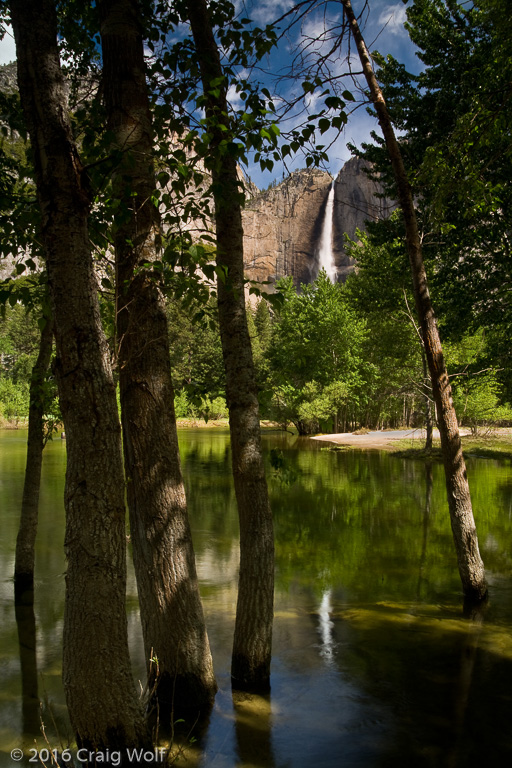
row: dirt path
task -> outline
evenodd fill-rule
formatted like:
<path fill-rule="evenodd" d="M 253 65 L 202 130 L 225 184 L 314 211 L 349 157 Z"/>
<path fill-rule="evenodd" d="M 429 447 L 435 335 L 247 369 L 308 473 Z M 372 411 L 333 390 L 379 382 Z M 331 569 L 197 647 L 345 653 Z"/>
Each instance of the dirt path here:
<path fill-rule="evenodd" d="M 341 433 L 335 434 L 314 436 L 310 439 L 323 441 L 334 444 L 364 449 L 369 449 L 390 450 L 396 448 L 396 442 L 402 440 L 406 440 L 411 442 L 411 447 L 421 447 L 421 443 L 425 441 L 425 431 L 421 429 L 414 430 L 374 431 L 365 434 Z M 437 429 L 433 435 L 437 437 Z"/>

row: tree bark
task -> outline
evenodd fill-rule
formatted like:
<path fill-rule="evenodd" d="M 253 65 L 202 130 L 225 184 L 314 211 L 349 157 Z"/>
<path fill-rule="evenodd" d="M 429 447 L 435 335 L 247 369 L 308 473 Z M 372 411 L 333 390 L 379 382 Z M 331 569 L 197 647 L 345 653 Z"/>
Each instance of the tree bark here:
<path fill-rule="evenodd" d="M 425 352 L 422 347 L 422 355 L 423 375 L 424 379 L 423 386 L 424 393 L 423 391 L 425 414 L 425 426 L 426 430 L 425 451 L 430 452 L 432 451 L 433 441 L 433 423 L 431 401 L 430 394 L 427 388 L 428 366 Z"/>
<path fill-rule="evenodd" d="M 226 378 L 226 396 L 229 412 L 233 477 L 240 524 L 240 569 L 231 674 L 233 687 L 265 690 L 269 686 L 273 619 L 274 557 L 273 526 L 262 454 L 256 379 L 246 315 L 244 287 L 243 238 L 241 211 L 243 196 L 239 181 L 236 160 L 226 147 L 231 129 L 228 113 L 225 80 L 206 0 L 188 0 L 187 7 L 199 63 L 211 138 L 208 160 L 212 175 L 212 186 L 215 203 L 217 281 L 219 322 Z M 213 80 L 216 88 L 210 88 Z"/>
<path fill-rule="evenodd" d="M 101 751 L 148 744 L 131 672 L 128 648 L 125 600 L 126 576 L 126 553 L 124 483 L 119 424 L 114 386 L 101 324 L 88 233 L 89 198 L 68 115 L 66 92 L 58 54 L 56 9 L 53 0 L 11 0 L 10 5 L 17 50 L 19 91 L 33 150 L 38 198 L 42 216 L 42 238 L 46 253 L 48 278 L 54 320 L 57 358 L 55 368 L 66 435 L 67 463 L 65 492 L 67 573 L 63 637 L 63 679 L 70 719 L 79 745 Z"/>
<path fill-rule="evenodd" d="M 45 408 L 44 392 L 43 387 L 50 363 L 53 341 L 53 323 L 51 318 L 46 318 L 46 323 L 41 332 L 38 355 L 31 373 L 29 396 L 29 408 L 27 454 L 20 521 L 16 545 L 14 577 L 15 593 L 15 600 L 22 597 L 26 604 L 28 593 L 33 593 L 34 583 L 35 548 L 38 520 L 38 511 L 43 451 L 45 442 L 43 421 Z"/>
<path fill-rule="evenodd" d="M 460 436 L 436 321 L 430 298 L 412 192 L 383 95 L 374 73 L 369 54 L 349 0 L 341 0 L 352 35 L 354 39 L 375 110 L 383 133 L 397 186 L 399 202 L 405 221 L 407 250 L 411 267 L 416 306 L 432 383 L 433 396 L 437 409 L 451 524 L 457 556 L 459 571 L 465 596 L 469 600 L 479 601 L 485 599 L 487 592 L 484 567 L 480 554 Z"/>
<path fill-rule="evenodd" d="M 155 186 L 153 162 L 153 136 L 146 79 L 139 4 L 136 0 L 101 0 L 100 6 L 104 86 L 109 128 L 113 136 L 113 148 L 122 154 L 113 176 L 114 196 L 123 203 L 114 230 L 116 267 L 118 356 L 124 451 L 131 533 L 146 657 L 158 659 L 158 665 L 148 664 L 150 690 L 155 687 L 160 713 L 195 713 L 210 706 L 215 696 L 216 685 L 200 597 L 179 452 L 170 361 L 167 321 L 163 296 L 154 271 L 143 266 L 156 260 L 160 233 L 158 208 L 151 201 Z"/>

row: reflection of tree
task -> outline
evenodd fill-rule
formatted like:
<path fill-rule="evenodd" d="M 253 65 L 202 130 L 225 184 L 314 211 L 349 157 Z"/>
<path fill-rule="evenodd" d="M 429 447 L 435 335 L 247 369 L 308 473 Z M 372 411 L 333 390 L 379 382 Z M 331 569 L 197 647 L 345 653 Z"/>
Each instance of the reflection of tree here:
<path fill-rule="evenodd" d="M 295 582 L 318 584 L 318 575 L 328 569 L 332 579 L 332 586 L 342 586 L 349 590 L 351 599 L 417 599 L 418 583 L 418 565 L 423 555 L 424 567 L 429 569 L 429 589 L 435 590 L 440 583 L 454 583 L 449 571 L 452 554 L 449 526 L 439 515 L 431 522 L 434 545 L 427 549 L 420 532 L 425 504 L 424 493 L 423 464 L 394 458 L 376 452 L 309 450 L 281 449 L 280 453 L 289 476 L 295 475 L 296 481 L 288 486 L 272 476 L 271 490 L 276 530 L 277 577 L 280 587 L 286 589 Z M 444 500 L 439 466 L 431 469 L 432 476 L 429 502 L 438 507 Z"/>
<path fill-rule="evenodd" d="M 467 750 L 467 741 L 464 737 L 464 730 L 466 715 L 468 710 L 469 698 L 473 677 L 479 642 L 482 630 L 484 617 L 487 607 L 488 606 L 472 606 L 468 617 L 467 632 L 460 649 L 460 665 L 459 674 L 454 691 L 454 712 L 453 723 L 454 737 L 452 746 L 448 753 L 446 761 L 446 768 L 452 768 L 463 763 Z"/>
<path fill-rule="evenodd" d="M 270 694 L 262 696 L 233 692 L 233 701 L 236 718 L 235 723 L 236 742 L 239 761 L 240 765 L 247 765 L 264 768 L 273 768 L 275 764 L 271 735 L 272 731 L 272 719 Z"/>
<path fill-rule="evenodd" d="M 422 584 L 426 581 L 425 572 L 425 567 L 427 552 L 427 546 L 430 514 L 433 483 L 432 464 L 428 461 L 425 465 L 425 481 L 426 487 L 425 504 L 423 516 L 423 528 L 422 547 L 420 561 L 418 581 L 417 595 L 418 601 L 421 597 L 421 590 Z"/>
<path fill-rule="evenodd" d="M 36 626 L 33 605 L 33 591 L 28 591 L 23 594 L 17 594 L 15 605 L 15 614 L 18 634 L 22 691 L 22 706 L 23 732 L 28 735 L 38 734 L 40 730 L 40 702 L 38 692 L 38 681 L 36 643 Z"/>

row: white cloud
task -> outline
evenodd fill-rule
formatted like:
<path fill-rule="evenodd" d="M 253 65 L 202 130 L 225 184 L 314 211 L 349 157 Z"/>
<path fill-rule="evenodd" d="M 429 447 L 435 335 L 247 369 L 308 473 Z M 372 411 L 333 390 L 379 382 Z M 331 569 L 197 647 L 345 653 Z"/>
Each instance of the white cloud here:
<path fill-rule="evenodd" d="M 0 42 L 0 65 L 6 64 L 16 60 L 16 50 L 12 27 L 6 25 L 4 37 Z"/>
<path fill-rule="evenodd" d="M 276 19 L 280 17 L 294 5 L 294 0 L 258 0 L 257 2 L 241 3 L 234 3 L 238 10 L 244 8 L 250 18 L 257 23 L 261 25 L 265 25 L 271 23 Z"/>
<path fill-rule="evenodd" d="M 237 90 L 235 83 L 229 86 L 227 93 L 227 98 L 228 102 L 234 110 L 239 110 L 244 106 L 244 102 L 241 97 L 241 92 Z M 249 76 L 249 71 L 243 68 L 237 75 L 237 80 L 247 79 Z"/>
<path fill-rule="evenodd" d="M 381 12 L 378 21 L 379 25 L 386 25 L 386 31 L 396 35 L 407 34 L 403 26 L 405 21 L 407 20 L 405 7 L 401 4 L 397 5 L 387 5 Z"/>

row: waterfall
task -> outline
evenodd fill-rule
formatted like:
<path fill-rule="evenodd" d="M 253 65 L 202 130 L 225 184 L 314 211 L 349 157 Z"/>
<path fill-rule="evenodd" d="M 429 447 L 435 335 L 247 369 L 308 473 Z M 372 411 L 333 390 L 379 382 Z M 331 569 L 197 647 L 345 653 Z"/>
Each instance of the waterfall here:
<path fill-rule="evenodd" d="M 334 261 L 332 249 L 333 214 L 335 185 L 333 180 L 327 200 L 320 241 L 318 249 L 318 260 L 319 270 L 324 269 L 332 282 L 335 282 L 337 277 L 337 270 Z"/>

